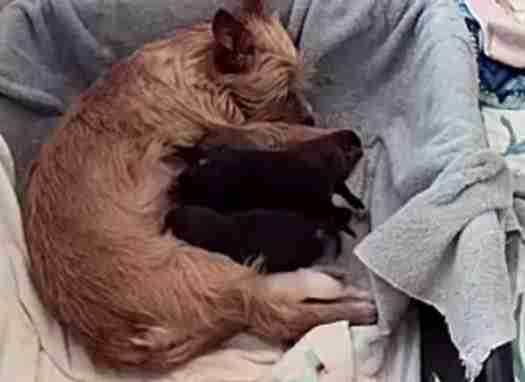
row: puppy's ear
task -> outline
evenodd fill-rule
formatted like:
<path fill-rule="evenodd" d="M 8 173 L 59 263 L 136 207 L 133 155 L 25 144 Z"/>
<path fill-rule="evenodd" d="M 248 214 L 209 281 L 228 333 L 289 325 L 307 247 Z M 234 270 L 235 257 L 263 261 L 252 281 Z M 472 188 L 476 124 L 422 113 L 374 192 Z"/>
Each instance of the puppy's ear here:
<path fill-rule="evenodd" d="M 238 73 L 248 70 L 251 63 L 255 52 L 255 39 L 252 33 L 239 21 L 227 11 L 220 9 L 215 16 L 212 25 L 212 30 L 216 44 L 215 51 L 215 63 L 220 71 L 224 73 Z"/>

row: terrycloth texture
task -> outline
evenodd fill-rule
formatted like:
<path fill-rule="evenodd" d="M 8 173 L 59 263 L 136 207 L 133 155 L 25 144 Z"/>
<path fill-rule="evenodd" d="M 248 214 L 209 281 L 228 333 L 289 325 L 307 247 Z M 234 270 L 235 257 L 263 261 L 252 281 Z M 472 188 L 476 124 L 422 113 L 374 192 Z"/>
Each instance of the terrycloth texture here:
<path fill-rule="evenodd" d="M 321 73 L 330 74 L 332 80 L 316 97 L 316 106 L 326 113 L 343 111 L 350 112 L 353 124 L 362 126 L 368 148 L 369 202 L 373 232 L 355 249 L 357 255 L 374 273 L 373 282 L 380 311 L 380 327 L 386 335 L 396 328 L 411 297 L 430 303 L 445 315 L 452 338 L 466 366 L 467 377 L 474 378 L 480 371 L 482 362 L 493 348 L 513 339 L 515 332 L 513 317 L 516 250 L 505 254 L 505 233 L 518 229 L 512 202 L 512 178 L 502 158 L 486 149 L 487 143 L 477 104 L 476 66 L 470 37 L 452 1 L 382 1 L 353 3 L 352 7 L 343 8 L 339 2 L 312 1 L 305 17 L 291 20 L 304 22 L 300 43 L 310 55 L 321 58 Z"/>
<path fill-rule="evenodd" d="M 321 60 L 319 82 L 324 85 L 313 96 L 317 109 L 326 114 L 350 112 L 352 125 L 361 127 L 368 152 L 366 180 L 373 232 L 356 249 L 357 256 L 373 271 L 371 278 L 380 311 L 380 322 L 375 334 L 368 337 L 368 349 L 377 348 L 376 365 L 394 359 L 385 353 L 393 341 L 393 333 L 405 316 L 411 296 L 432 304 L 445 315 L 454 341 L 471 377 L 480 372 L 481 364 L 492 348 L 512 339 L 515 333 L 512 316 L 516 252 L 505 252 L 505 233 L 518 228 L 513 210 L 511 177 L 501 157 L 486 150 L 487 144 L 477 104 L 476 66 L 470 37 L 453 3 L 448 0 L 366 0 L 355 2 L 340 0 L 295 0 L 290 11 L 288 2 L 278 2 L 307 57 Z M 7 123 L 7 137 L 23 136 L 19 129 L 34 130 L 52 124 L 74 96 L 104 71 L 110 63 L 147 41 L 164 35 L 176 27 L 210 15 L 222 1 L 109 0 L 21 0 L 6 7 L 0 17 L 0 91 L 12 100 L 18 109 L 13 118 L 28 121 L 27 125 Z M 416 345 L 406 342 L 405 352 Z"/>
<path fill-rule="evenodd" d="M 4 306 L 0 314 L 0 380 L 55 382 L 80 381 L 100 382 L 119 381 L 239 381 L 246 382 L 258 380 L 266 375 L 267 380 L 277 378 L 283 382 L 292 382 L 288 377 L 292 375 L 307 378 L 314 377 L 309 361 L 319 359 L 327 368 L 314 376 L 325 382 L 346 380 L 373 381 L 401 380 L 415 382 L 419 380 L 419 340 L 417 318 L 404 321 L 402 330 L 397 331 L 391 342 L 393 369 L 381 379 L 361 377 L 353 361 L 356 356 L 360 363 L 370 358 L 369 354 L 354 353 L 356 349 L 369 349 L 367 329 L 363 328 L 350 335 L 344 322 L 315 329 L 281 360 L 282 350 L 245 335 L 241 335 L 224 344 L 221 350 L 196 360 L 164 377 L 118 375 L 94 368 L 81 347 L 46 314 L 28 278 L 26 264 L 26 249 L 22 238 L 18 207 L 11 185 L 13 162 L 6 146 L 0 138 L 0 235 L 0 253 L 4 254 L 0 267 Z M 162 0 L 145 3 L 124 0 L 67 2 L 57 1 L 23 1 L 11 6 L 0 15 L 0 52 L 5 59 L 0 62 L 0 86 L 5 97 L 0 99 L 0 127 L 10 141 L 19 170 L 27 168 L 27 158 L 31 157 L 72 96 L 90 83 L 94 77 L 85 73 L 101 73 L 114 58 L 127 54 L 144 42 L 163 35 L 175 27 L 209 16 L 218 4 L 210 7 L 208 1 L 181 2 L 175 7 Z M 281 1 L 281 10 L 285 19 L 288 12 L 286 3 Z M 64 35 L 76 36 L 79 41 L 63 40 Z M 376 368 L 377 377 L 381 377 L 382 368 Z M 74 58 L 83 54 L 83 60 Z M 304 345 L 308 348 L 305 359 Z M 96 34 L 97 44 L 92 37 Z M 9 175 L 4 176 L 4 168 Z"/>

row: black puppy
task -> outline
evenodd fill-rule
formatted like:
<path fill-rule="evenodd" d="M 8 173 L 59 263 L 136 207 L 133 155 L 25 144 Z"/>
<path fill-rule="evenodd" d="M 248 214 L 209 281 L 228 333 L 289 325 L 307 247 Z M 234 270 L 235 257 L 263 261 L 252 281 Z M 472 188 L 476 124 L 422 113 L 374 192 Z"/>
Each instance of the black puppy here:
<path fill-rule="evenodd" d="M 263 255 L 265 270 L 270 273 L 292 271 L 302 267 L 309 267 L 316 260 L 322 256 L 325 245 L 330 237 L 338 237 L 337 230 L 328 223 L 305 218 L 297 213 L 282 211 L 273 211 L 260 209 L 228 215 L 223 215 L 205 207 L 188 205 L 175 208 L 168 213 L 165 220 L 165 230 L 172 230 L 174 235 L 190 244 L 210 251 L 222 253 L 237 262 L 243 264 L 255 256 Z"/>
<path fill-rule="evenodd" d="M 340 195 L 354 208 L 364 208 L 362 202 L 350 192 L 345 183 L 346 179 L 362 155 L 361 143 L 357 135 L 351 130 L 340 130 L 321 138 L 296 145 L 282 151 L 266 151 L 225 149 L 209 152 L 206 157 L 195 149 L 187 149 L 179 152 L 190 161 L 190 166 L 179 175 L 174 190 L 179 203 L 206 206 L 220 213 L 227 214 L 232 212 L 253 210 L 257 208 L 298 212 L 318 221 L 332 221 L 332 225 L 341 227 L 348 233 L 355 236 L 354 232 L 346 226 L 351 216 L 351 210 L 334 206 L 331 198 L 335 192 Z"/>

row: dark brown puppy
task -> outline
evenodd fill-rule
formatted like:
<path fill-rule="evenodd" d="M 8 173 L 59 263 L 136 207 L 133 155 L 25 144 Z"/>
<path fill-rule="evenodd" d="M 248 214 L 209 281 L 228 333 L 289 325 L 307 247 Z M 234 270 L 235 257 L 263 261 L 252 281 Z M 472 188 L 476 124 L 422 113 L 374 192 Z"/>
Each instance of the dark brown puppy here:
<path fill-rule="evenodd" d="M 351 216 L 351 209 L 333 206 L 332 197 L 334 193 L 340 194 L 352 207 L 360 209 L 364 207 L 362 203 L 347 187 L 345 182 L 351 171 L 362 155 L 361 143 L 357 135 L 351 130 L 341 130 L 321 138 L 289 147 L 287 150 L 279 151 L 238 150 L 230 149 L 217 150 L 207 154 L 206 159 L 202 160 L 204 153 L 186 151 L 185 156 L 192 164 L 178 176 L 175 193 L 182 204 L 188 204 L 206 206 L 220 213 L 227 214 L 232 212 L 253 210 L 257 208 L 298 212 L 318 221 L 332 222 L 332 226 L 345 227 Z M 346 226 L 345 231 L 355 236 L 352 230 Z"/>
<path fill-rule="evenodd" d="M 260 255 L 264 258 L 264 270 L 269 273 L 284 272 L 292 271 L 310 266 L 323 255 L 326 243 L 332 237 L 337 236 L 338 227 L 333 227 L 330 223 L 306 218 L 300 214 L 292 212 L 260 209 L 229 215 L 222 215 L 206 207 L 196 206 L 182 206 L 171 210 L 167 215 L 165 228 L 173 231 L 181 239 L 192 245 L 226 255 L 236 262 L 244 264 Z"/>

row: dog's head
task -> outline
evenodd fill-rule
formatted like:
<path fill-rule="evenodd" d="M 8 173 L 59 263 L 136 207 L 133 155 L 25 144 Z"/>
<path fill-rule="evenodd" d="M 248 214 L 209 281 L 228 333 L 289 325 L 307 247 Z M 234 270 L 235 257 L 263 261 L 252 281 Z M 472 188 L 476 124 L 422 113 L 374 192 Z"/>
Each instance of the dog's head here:
<path fill-rule="evenodd" d="M 217 12 L 212 23 L 212 29 L 214 40 L 213 63 L 218 75 L 218 79 L 231 93 L 249 121 L 276 120 L 311 125 L 315 124 L 313 112 L 303 93 L 308 71 L 305 66 L 301 55 L 293 43 L 288 33 L 280 22 L 278 16 L 269 14 L 261 0 L 245 0 L 243 9 L 237 17 L 222 9 Z"/>

